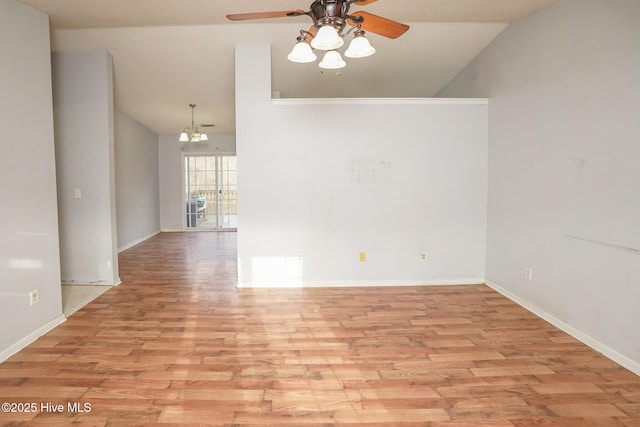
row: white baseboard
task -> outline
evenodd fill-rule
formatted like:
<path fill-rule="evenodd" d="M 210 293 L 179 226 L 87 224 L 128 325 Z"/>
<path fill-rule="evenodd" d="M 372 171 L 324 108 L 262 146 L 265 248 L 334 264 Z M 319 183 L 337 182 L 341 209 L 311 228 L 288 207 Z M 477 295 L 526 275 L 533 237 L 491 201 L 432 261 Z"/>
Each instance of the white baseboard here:
<path fill-rule="evenodd" d="M 161 229 L 161 232 L 183 232 L 186 230 L 182 229 Z"/>
<path fill-rule="evenodd" d="M 62 280 L 61 283 L 63 285 L 67 285 L 90 286 L 116 286 L 122 283 L 119 277 L 113 281 L 101 280 L 92 281 L 72 280 Z"/>
<path fill-rule="evenodd" d="M 274 282 L 276 281 L 261 282 L 259 281 L 240 281 L 237 285 L 238 288 L 307 288 L 330 287 L 373 287 L 428 286 L 461 285 L 485 284 L 485 280 L 476 278 L 467 278 L 465 279 L 454 279 L 422 280 L 378 280 L 356 281 L 294 281 L 296 280 Z"/>
<path fill-rule="evenodd" d="M 0 352 L 0 362 L 3 362 L 30 344 L 36 341 L 38 338 L 47 333 L 57 326 L 67 320 L 63 313 L 60 315 L 12 345 Z"/>
<path fill-rule="evenodd" d="M 578 340 L 634 373 L 640 376 L 640 363 L 628 358 L 588 335 L 550 314 L 539 307 L 523 299 L 511 292 L 491 281 L 485 279 L 485 284 L 499 293 L 541 318 L 555 326 Z"/>
<path fill-rule="evenodd" d="M 119 253 L 132 247 L 160 233 L 161 231 L 162 230 L 157 230 L 132 242 L 120 248 L 118 248 L 118 253 Z"/>

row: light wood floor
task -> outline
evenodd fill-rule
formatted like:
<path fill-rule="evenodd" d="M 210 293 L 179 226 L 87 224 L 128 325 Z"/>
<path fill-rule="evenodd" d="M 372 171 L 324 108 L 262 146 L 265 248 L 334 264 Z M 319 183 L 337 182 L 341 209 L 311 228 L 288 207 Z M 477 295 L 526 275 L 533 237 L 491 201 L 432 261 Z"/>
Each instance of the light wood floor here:
<path fill-rule="evenodd" d="M 640 426 L 640 378 L 595 352 L 485 286 L 236 290 L 235 233 L 173 233 L 160 234 L 121 254 L 120 267 L 123 284 L 106 292 L 51 332 L 0 365 L 0 401 L 38 404 L 36 413 L 0 413 L 0 425 L 18 424 L 60 426 L 78 422 L 94 426 L 151 425 L 161 423 L 204 425 L 329 425 L 522 426 Z M 67 403 L 90 403 L 90 412 L 70 413 Z M 41 403 L 64 404 L 63 413 L 43 412 Z"/>

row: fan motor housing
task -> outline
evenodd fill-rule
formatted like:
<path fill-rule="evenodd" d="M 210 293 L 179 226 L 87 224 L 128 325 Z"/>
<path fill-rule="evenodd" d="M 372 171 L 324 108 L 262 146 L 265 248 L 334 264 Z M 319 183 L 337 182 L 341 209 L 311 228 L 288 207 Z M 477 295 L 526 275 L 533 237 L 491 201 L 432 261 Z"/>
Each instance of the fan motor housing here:
<path fill-rule="evenodd" d="M 351 3 L 352 2 L 343 0 L 337 0 L 333 1 L 329 0 L 316 0 L 311 4 L 309 14 L 313 20 L 314 26 L 318 29 L 324 25 L 330 25 L 336 28 L 340 34 L 346 25 L 345 17 L 346 19 Z"/>
<path fill-rule="evenodd" d="M 350 5 L 350 1 L 338 0 L 333 1 L 329 0 L 316 0 L 312 3 L 309 11 L 314 23 L 321 20 L 325 17 L 331 17 L 329 18 L 339 17 L 343 18 L 347 15 Z"/>

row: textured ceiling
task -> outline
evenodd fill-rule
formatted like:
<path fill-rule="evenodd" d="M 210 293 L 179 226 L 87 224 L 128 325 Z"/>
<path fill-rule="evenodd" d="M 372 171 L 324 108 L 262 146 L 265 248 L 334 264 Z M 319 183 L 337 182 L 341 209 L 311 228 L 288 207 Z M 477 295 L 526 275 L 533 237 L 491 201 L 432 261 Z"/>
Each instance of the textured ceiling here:
<path fill-rule="evenodd" d="M 380 0 L 366 6 L 352 6 L 352 11 L 363 10 L 408 24 L 412 28 L 398 39 L 392 40 L 369 33 L 368 38 L 378 51 L 374 56 L 361 59 L 347 59 L 348 66 L 340 72 L 321 72 L 316 64 L 294 64 L 285 59 L 300 29 L 307 28 L 311 22 L 307 16 L 230 23 L 224 16 L 230 13 L 306 9 L 308 1 L 292 0 L 254 0 L 232 1 L 204 0 L 19 0 L 25 4 L 49 14 L 52 27 L 52 47 L 56 52 L 106 48 L 113 56 L 116 106 L 159 135 L 174 135 L 190 123 L 189 103 L 196 103 L 196 123 L 215 123 L 208 133 L 233 133 L 235 129 L 234 98 L 234 45 L 246 43 L 267 43 L 272 45 L 273 90 L 280 92 L 282 97 L 424 97 L 433 96 L 511 22 L 551 6 L 560 0 Z"/>

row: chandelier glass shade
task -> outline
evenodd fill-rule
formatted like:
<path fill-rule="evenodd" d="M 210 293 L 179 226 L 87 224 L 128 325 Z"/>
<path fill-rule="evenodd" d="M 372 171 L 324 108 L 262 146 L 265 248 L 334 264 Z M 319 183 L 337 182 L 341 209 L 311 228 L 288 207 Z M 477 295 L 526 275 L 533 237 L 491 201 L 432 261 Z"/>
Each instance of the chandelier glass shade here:
<path fill-rule="evenodd" d="M 188 104 L 191 108 L 191 116 L 192 114 L 191 127 L 189 128 L 184 128 L 182 132 L 179 137 L 179 142 L 194 142 L 207 141 L 208 137 L 206 133 L 202 132 L 202 134 L 195 125 L 194 122 L 194 108 L 197 106 L 194 104 Z"/>
<path fill-rule="evenodd" d="M 364 31 L 356 31 L 353 39 L 350 44 L 348 49 L 345 52 L 345 56 L 351 58 L 361 58 L 373 55 L 376 51 L 370 43 L 368 39 L 364 35 Z"/>
<path fill-rule="evenodd" d="M 341 47 L 344 43 L 344 41 L 338 32 L 336 28 L 331 25 L 327 24 L 320 27 L 311 42 L 311 47 L 320 50 L 325 50 L 325 51 L 337 49 Z"/>
<path fill-rule="evenodd" d="M 340 69 L 345 67 L 346 63 L 343 59 L 340 54 L 337 50 L 331 50 L 326 52 L 322 60 L 319 64 L 319 67 L 325 69 Z"/>
<path fill-rule="evenodd" d="M 317 58 L 312 49 L 310 45 L 305 41 L 303 37 L 298 37 L 299 41 L 294 46 L 292 50 L 287 57 L 290 61 L 298 63 L 305 63 L 314 62 Z"/>

